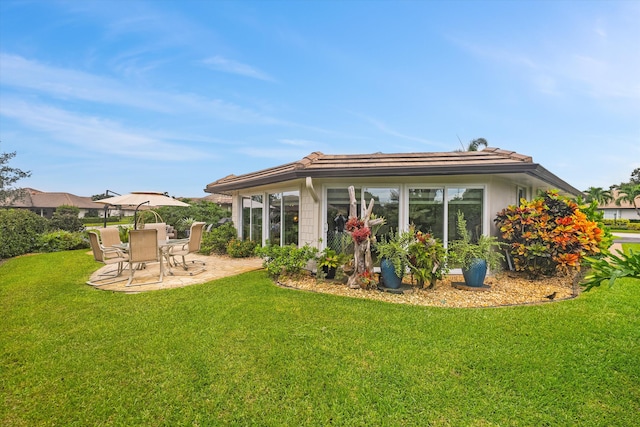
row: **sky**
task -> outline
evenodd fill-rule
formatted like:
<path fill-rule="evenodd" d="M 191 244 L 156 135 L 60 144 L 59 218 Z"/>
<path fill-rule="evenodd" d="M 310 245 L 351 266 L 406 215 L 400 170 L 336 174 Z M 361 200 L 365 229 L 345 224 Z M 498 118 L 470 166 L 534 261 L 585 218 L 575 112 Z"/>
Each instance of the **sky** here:
<path fill-rule="evenodd" d="M 491 146 L 524 154 L 576 188 L 604 187 L 627 181 L 640 162 L 640 1 L 372 1 L 364 0 L 284 1 L 126 0 L 74 1 L 3 0 L 0 4 L 0 152 L 18 152 L 8 165 L 33 173 L 18 186 L 88 196 L 105 192 L 158 191 L 184 197 L 203 197 L 205 185 L 230 174 L 239 175 L 295 161 L 315 151 L 331 154 L 430 152 L 454 151 L 475 138 L 485 138 Z"/>

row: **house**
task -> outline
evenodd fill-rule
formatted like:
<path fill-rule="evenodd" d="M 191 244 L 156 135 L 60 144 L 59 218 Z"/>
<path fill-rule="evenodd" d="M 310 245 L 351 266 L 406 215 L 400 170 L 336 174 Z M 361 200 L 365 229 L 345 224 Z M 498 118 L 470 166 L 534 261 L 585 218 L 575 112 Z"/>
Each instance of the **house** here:
<path fill-rule="evenodd" d="M 44 192 L 30 188 L 25 188 L 25 196 L 13 202 L 7 207 L 19 209 L 27 209 L 43 217 L 51 219 L 56 209 L 60 206 L 64 205 L 76 207 L 80 209 L 79 215 L 80 219 L 87 215 L 90 211 L 95 210 L 98 215 L 102 215 L 104 205 L 92 201 L 90 197 L 83 197 L 68 193 L 60 192 Z"/>
<path fill-rule="evenodd" d="M 232 198 L 232 217 L 240 238 L 256 240 L 260 243 L 310 245 L 318 247 L 328 246 L 339 249 L 348 239 L 344 230 L 344 224 L 349 212 L 348 186 L 355 186 L 357 201 L 375 199 L 374 214 L 386 218 L 386 223 L 378 233 L 383 234 L 391 230 L 407 229 L 411 223 L 419 230 L 430 232 L 445 242 L 454 238 L 455 218 L 458 211 L 464 212 L 470 231 L 475 235 L 496 233 L 493 219 L 496 213 L 509 205 L 519 203 L 520 198 L 532 198 L 539 190 L 556 189 L 567 195 L 579 195 L 580 191 L 547 170 L 528 156 L 497 148 L 486 148 L 481 151 L 382 154 L 328 155 L 316 151 L 298 161 L 238 176 L 229 175 L 207 185 L 204 192 L 229 194 Z"/>
<path fill-rule="evenodd" d="M 598 206 L 598 210 L 602 211 L 604 215 L 604 219 L 610 219 L 614 220 L 619 219 L 640 220 L 640 214 L 632 204 L 622 200 L 619 205 L 614 202 L 620 195 L 617 190 L 613 190 L 612 193 L 613 199 L 606 203 Z M 636 199 L 636 204 L 640 207 L 640 199 Z"/>

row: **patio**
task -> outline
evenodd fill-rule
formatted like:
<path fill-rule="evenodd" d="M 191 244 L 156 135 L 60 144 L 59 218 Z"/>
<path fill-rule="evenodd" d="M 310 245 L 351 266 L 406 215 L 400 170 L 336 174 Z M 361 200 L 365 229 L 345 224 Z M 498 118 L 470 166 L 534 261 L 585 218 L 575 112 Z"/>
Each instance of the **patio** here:
<path fill-rule="evenodd" d="M 232 258 L 228 256 L 191 254 L 187 258 L 188 262 L 192 260 L 202 261 L 206 263 L 205 271 L 192 276 L 185 272 L 179 267 L 174 267 L 175 275 L 165 274 L 162 282 L 145 284 L 143 283 L 156 281 L 159 274 L 160 263 L 148 263 L 145 269 L 137 271 L 131 286 L 125 287 L 129 274 L 127 269 L 122 274 L 122 280 L 118 282 L 95 287 L 97 289 L 118 292 L 137 293 L 165 289 L 178 288 L 206 282 L 213 280 L 236 275 L 250 271 L 262 269 L 262 260 L 258 258 Z M 115 265 L 107 265 L 94 272 L 91 276 L 90 281 L 94 282 L 99 280 L 99 276 L 115 269 Z"/>

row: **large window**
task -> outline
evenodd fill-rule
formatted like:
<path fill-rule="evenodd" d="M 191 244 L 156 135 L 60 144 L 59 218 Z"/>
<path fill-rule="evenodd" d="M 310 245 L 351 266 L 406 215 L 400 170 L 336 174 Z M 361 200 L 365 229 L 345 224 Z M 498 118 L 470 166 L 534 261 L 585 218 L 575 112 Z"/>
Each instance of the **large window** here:
<path fill-rule="evenodd" d="M 349 215 L 350 200 L 347 188 L 334 188 L 327 190 L 326 242 L 327 246 L 341 253 L 348 253 L 352 248 L 352 242 L 350 236 L 345 233 L 344 227 Z M 385 223 L 377 232 L 378 237 L 388 233 L 390 229 L 397 231 L 399 227 L 399 188 L 391 187 L 369 187 L 364 189 L 364 201 L 367 206 L 371 199 L 374 199 L 373 214 L 377 217 L 385 217 Z M 357 215 L 361 216 L 363 188 L 355 188 L 355 194 L 357 205 Z"/>
<path fill-rule="evenodd" d="M 292 244 L 298 244 L 299 193 L 298 190 L 289 192 L 269 194 L 269 240 L 271 244 L 285 245 Z"/>
<path fill-rule="evenodd" d="M 263 199 L 262 195 L 254 195 L 254 196 L 242 198 L 242 236 L 244 240 L 253 240 L 262 243 L 262 219 Z"/>
<path fill-rule="evenodd" d="M 409 188 L 408 193 L 408 215 L 409 225 L 413 225 L 416 230 L 430 233 L 435 237 L 444 240 L 444 188 Z"/>
<path fill-rule="evenodd" d="M 462 212 L 467 223 L 467 228 L 474 243 L 483 232 L 483 199 L 484 191 L 480 188 L 447 188 L 447 207 L 448 213 L 447 217 L 448 229 L 448 242 L 459 238 L 456 231 L 457 220 L 457 212 Z"/>

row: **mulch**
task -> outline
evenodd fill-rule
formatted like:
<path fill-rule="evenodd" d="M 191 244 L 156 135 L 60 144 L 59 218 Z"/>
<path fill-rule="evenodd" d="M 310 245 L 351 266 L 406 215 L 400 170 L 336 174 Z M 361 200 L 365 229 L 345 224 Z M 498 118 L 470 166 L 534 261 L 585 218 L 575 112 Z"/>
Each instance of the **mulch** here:
<path fill-rule="evenodd" d="M 462 275 L 449 275 L 443 280 L 438 281 L 433 289 L 421 289 L 410 282 L 410 278 L 405 278 L 400 291 L 390 291 L 383 288 L 373 289 L 350 289 L 343 281 L 319 279 L 309 274 L 298 277 L 281 278 L 277 284 L 284 287 L 357 298 L 364 298 L 395 303 L 428 306 L 463 308 L 476 307 L 497 307 L 551 303 L 574 298 L 580 294 L 579 282 L 583 276 L 579 273 L 541 278 L 533 280 L 520 273 L 512 272 L 504 272 L 486 277 L 483 288 L 477 289 L 465 287 Z"/>

